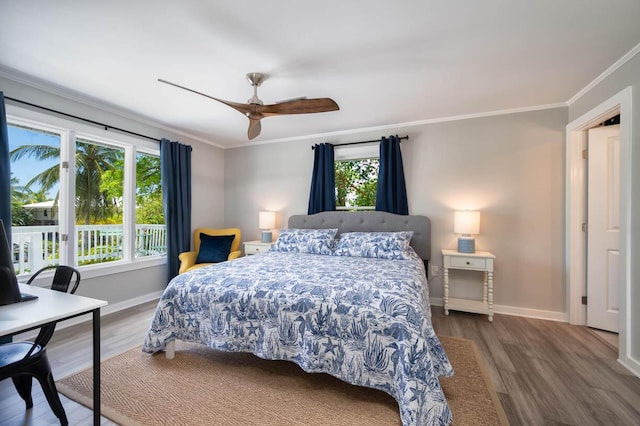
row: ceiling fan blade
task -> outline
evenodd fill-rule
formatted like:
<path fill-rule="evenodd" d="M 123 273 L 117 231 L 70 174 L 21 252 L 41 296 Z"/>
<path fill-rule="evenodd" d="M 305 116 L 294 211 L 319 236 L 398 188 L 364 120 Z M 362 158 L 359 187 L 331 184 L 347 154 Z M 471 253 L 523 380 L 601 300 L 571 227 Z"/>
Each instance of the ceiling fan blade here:
<path fill-rule="evenodd" d="M 208 98 L 224 104 L 236 110 L 246 116 L 250 121 L 248 131 L 248 137 L 250 141 L 255 138 L 261 133 L 261 126 L 260 119 L 269 116 L 293 114 L 302 114 L 335 111 L 340 109 L 336 102 L 329 98 L 324 98 L 308 99 L 304 97 L 292 99 L 264 106 L 257 96 L 257 88 L 264 78 L 264 74 L 258 73 L 250 73 L 246 75 L 254 89 L 254 96 L 246 103 L 239 103 L 216 98 L 206 94 L 172 82 L 158 78 L 159 82 L 173 86 Z"/>
<path fill-rule="evenodd" d="M 335 111 L 340 109 L 336 102 L 329 98 L 317 98 L 315 99 L 298 99 L 270 105 L 256 105 L 256 112 L 261 114 L 264 116 L 269 116 L 287 114 L 300 114 L 324 112 Z"/>
<path fill-rule="evenodd" d="M 294 101 L 298 100 L 302 100 L 309 99 L 305 96 L 300 96 L 302 97 L 298 97 L 281 100 L 274 103 L 275 104 L 279 104 Z"/>
<path fill-rule="evenodd" d="M 224 104 L 233 108 L 241 113 L 245 115 L 253 111 L 253 105 L 250 104 L 238 103 L 217 98 L 211 96 L 197 91 L 162 79 L 158 78 L 158 81 L 193 93 L 209 98 Z"/>
<path fill-rule="evenodd" d="M 248 139 L 251 140 L 258 136 L 260 134 L 261 130 L 261 124 L 259 119 L 250 119 L 250 121 L 248 131 Z"/>

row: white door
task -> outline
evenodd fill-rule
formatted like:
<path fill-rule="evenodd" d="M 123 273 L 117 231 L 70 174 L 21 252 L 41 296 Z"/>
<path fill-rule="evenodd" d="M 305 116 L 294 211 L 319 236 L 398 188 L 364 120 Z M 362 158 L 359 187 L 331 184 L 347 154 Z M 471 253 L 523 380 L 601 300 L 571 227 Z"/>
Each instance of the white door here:
<path fill-rule="evenodd" d="M 587 326 L 618 333 L 619 301 L 618 289 L 619 273 L 620 165 L 620 136 L 619 125 L 613 125 L 588 130 L 588 192 L 587 215 L 588 219 L 587 246 Z"/>

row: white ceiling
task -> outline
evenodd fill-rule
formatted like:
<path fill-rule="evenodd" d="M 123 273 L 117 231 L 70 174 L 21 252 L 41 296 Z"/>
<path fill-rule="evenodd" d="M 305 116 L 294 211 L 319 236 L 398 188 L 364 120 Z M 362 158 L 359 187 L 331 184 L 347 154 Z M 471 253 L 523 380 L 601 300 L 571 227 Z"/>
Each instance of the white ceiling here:
<path fill-rule="evenodd" d="M 188 135 L 228 147 L 246 145 L 248 120 L 236 111 L 215 101 L 156 82 L 159 77 L 220 98 L 244 103 L 253 92 L 244 75 L 255 70 L 269 75 L 257 93 L 266 104 L 301 96 L 333 98 L 340 106 L 339 112 L 264 118 L 261 135 L 254 141 L 269 141 L 370 128 L 485 112 L 564 103 L 640 43 L 640 0 L 485 0 L 481 1 L 385 0 L 352 1 L 340 0 L 307 1 L 293 0 L 249 1 L 176 0 L 48 1 L 0 1 L 0 72 L 10 75 L 124 114 L 156 122 Z"/>

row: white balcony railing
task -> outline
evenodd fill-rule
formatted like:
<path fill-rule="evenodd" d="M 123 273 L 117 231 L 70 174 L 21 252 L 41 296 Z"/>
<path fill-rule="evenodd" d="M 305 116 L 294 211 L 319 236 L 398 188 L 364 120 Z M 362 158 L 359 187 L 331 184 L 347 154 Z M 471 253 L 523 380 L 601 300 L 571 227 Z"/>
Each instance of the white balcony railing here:
<path fill-rule="evenodd" d="M 60 238 L 58 226 L 51 226 L 34 226 L 12 227 L 12 238 L 14 265 L 17 274 L 23 274 L 33 272 L 45 266 L 59 264 Z M 122 259 L 123 255 L 123 225 L 76 225 L 77 241 L 76 253 L 78 265 L 107 262 Z M 166 253 L 166 229 L 164 224 L 136 224 L 135 253 L 136 258 Z"/>

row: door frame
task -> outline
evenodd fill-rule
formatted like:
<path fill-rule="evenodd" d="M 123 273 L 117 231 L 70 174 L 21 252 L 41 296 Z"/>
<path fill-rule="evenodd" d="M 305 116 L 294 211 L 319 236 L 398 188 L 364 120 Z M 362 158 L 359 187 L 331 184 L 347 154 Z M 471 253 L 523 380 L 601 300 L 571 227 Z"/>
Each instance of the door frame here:
<path fill-rule="evenodd" d="M 632 102 L 632 90 L 630 86 L 623 90 L 568 124 L 566 128 L 565 229 L 566 307 L 569 317 L 569 323 L 577 325 L 586 325 L 586 305 L 581 304 L 581 297 L 586 294 L 586 236 L 582 229 L 582 225 L 585 221 L 586 205 L 586 163 L 581 152 L 586 148 L 587 129 L 619 113 L 621 118 L 620 124 L 620 248 L 619 295 L 620 299 L 619 340 L 619 361 L 629 360 L 630 324 L 629 312 L 631 299 L 630 266 L 631 240 L 629 236 L 631 219 L 630 211 L 631 201 L 631 180 Z"/>

